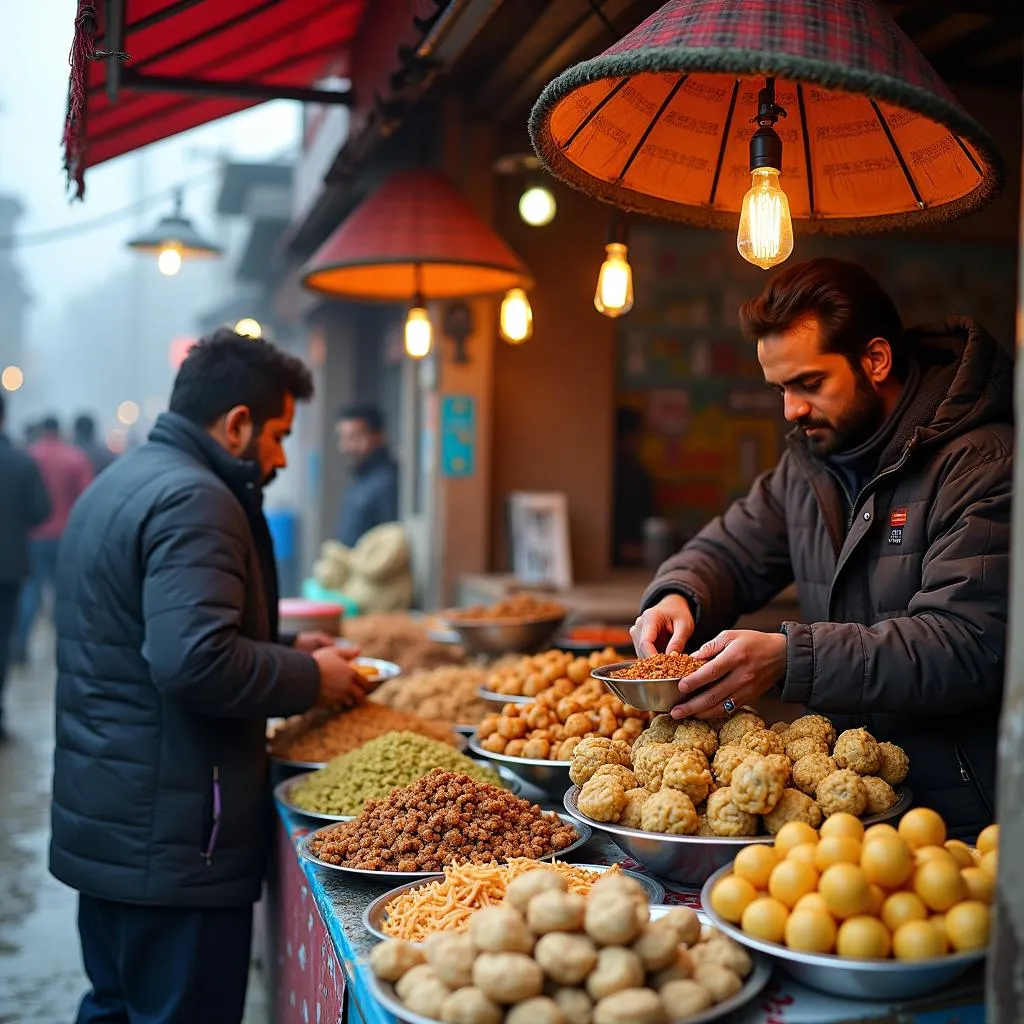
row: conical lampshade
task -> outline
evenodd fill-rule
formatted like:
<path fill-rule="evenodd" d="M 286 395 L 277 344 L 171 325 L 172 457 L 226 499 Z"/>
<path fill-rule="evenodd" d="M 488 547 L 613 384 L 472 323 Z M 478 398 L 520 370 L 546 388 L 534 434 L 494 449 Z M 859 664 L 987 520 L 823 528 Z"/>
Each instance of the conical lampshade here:
<path fill-rule="evenodd" d="M 399 172 L 374 192 L 338 227 L 308 262 L 303 274 L 303 284 L 310 290 L 338 298 L 406 302 L 418 292 L 427 300 L 500 294 L 514 287 L 529 288 L 533 284 L 525 264 L 475 212 L 443 175 L 431 170 L 417 169 Z"/>
<path fill-rule="evenodd" d="M 170 215 L 162 217 L 152 229 L 128 242 L 128 247 L 141 252 L 156 254 L 169 247 L 174 247 L 184 258 L 199 258 L 219 256 L 222 252 L 221 248 L 205 239 L 195 228 L 190 219 L 184 215 L 182 207 L 182 196 L 176 193 L 174 212 Z"/>
<path fill-rule="evenodd" d="M 758 95 L 767 75 L 775 78 L 776 99 L 789 115 L 775 126 L 783 144 L 782 180 L 794 219 L 806 220 L 805 229 L 829 232 L 871 231 L 946 220 L 969 213 L 994 197 L 1002 183 L 1002 161 L 984 129 L 966 112 L 902 30 L 873 0 L 671 0 L 602 55 L 568 69 L 545 88 L 531 114 L 530 129 L 535 149 L 552 173 L 583 191 L 619 207 L 706 226 L 736 228 L 742 199 L 751 182 L 748 153 Z"/>

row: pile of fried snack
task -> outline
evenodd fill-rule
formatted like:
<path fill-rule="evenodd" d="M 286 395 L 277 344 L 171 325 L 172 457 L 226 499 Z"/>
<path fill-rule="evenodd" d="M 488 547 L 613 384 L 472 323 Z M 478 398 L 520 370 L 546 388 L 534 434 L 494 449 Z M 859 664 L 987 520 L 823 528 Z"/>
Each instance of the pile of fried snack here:
<path fill-rule="evenodd" d="M 581 789 L 577 799 L 580 812 L 595 820 L 663 834 L 741 837 L 777 832 L 786 822 L 796 820 L 817 828 L 824 817 L 843 811 L 858 816 L 882 814 L 898 801 L 894 787 L 904 780 L 910 767 L 906 752 L 891 743 L 879 742 L 861 727 L 838 735 L 829 719 L 813 714 L 769 727 L 752 711 L 745 709 L 732 717 L 711 722 L 660 715 L 631 744 L 614 737 L 587 737 L 574 746 L 569 776 Z"/>

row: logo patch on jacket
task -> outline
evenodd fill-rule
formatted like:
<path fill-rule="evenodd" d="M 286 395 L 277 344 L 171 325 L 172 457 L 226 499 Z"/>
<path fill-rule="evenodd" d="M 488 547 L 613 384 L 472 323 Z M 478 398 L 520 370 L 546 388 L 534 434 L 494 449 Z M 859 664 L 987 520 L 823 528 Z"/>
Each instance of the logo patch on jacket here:
<path fill-rule="evenodd" d="M 900 507 L 891 510 L 889 527 L 890 531 L 888 539 L 888 544 L 902 544 L 903 527 L 906 525 L 908 508 L 906 507 Z"/>

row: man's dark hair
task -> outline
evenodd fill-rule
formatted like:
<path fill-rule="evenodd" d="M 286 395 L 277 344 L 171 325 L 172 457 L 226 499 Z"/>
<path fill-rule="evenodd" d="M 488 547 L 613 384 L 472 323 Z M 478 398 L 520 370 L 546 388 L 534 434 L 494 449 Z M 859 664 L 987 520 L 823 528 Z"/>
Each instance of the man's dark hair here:
<path fill-rule="evenodd" d="M 96 422 L 93 416 L 86 414 L 80 414 L 75 418 L 73 426 L 74 435 L 76 439 L 82 442 L 90 442 L 94 440 L 96 433 Z"/>
<path fill-rule="evenodd" d="M 379 433 L 383 431 L 385 426 L 385 419 L 382 410 L 376 405 L 369 403 L 352 403 L 343 406 L 339 409 L 336 420 L 359 420 L 364 422 L 369 430 Z"/>
<path fill-rule="evenodd" d="M 48 415 L 42 419 L 39 425 L 40 432 L 43 434 L 60 434 L 60 426 L 59 421 L 55 415 Z"/>
<path fill-rule="evenodd" d="M 752 340 L 788 330 L 809 317 L 815 318 L 821 325 L 823 351 L 843 354 L 854 369 L 870 340 L 880 336 L 888 342 L 892 351 L 893 375 L 902 382 L 907 376 L 908 360 L 902 323 L 892 298 L 864 268 L 853 262 L 830 258 L 820 258 L 790 266 L 773 277 L 760 295 L 743 303 L 739 311 L 740 324 L 745 334 Z"/>
<path fill-rule="evenodd" d="M 244 337 L 227 328 L 221 328 L 192 347 L 178 371 L 169 402 L 169 410 L 183 416 L 204 427 L 209 427 L 235 406 L 248 406 L 257 432 L 268 420 L 283 413 L 286 394 L 291 394 L 295 400 L 307 400 L 313 396 L 313 378 L 303 362 L 264 340 Z"/>

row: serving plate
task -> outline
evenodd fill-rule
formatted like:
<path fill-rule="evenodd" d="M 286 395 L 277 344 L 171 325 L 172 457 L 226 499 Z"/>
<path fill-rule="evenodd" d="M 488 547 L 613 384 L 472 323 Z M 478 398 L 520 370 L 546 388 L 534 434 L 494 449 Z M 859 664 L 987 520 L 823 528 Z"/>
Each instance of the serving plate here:
<path fill-rule="evenodd" d="M 557 799 L 561 798 L 571 784 L 569 776 L 570 761 L 556 761 L 515 757 L 490 752 L 484 749 L 474 737 L 468 741 L 468 748 L 477 758 L 491 761 L 510 770 L 525 781 L 531 783 Z"/>

